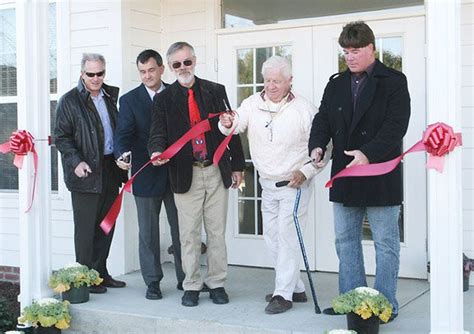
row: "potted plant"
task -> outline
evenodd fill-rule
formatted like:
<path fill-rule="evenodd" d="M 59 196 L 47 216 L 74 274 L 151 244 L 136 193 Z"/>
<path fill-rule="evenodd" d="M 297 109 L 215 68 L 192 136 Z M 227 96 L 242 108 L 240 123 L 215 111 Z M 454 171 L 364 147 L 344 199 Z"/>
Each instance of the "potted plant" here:
<path fill-rule="evenodd" d="M 67 300 L 71 303 L 81 303 L 89 301 L 89 291 L 88 287 L 92 285 L 99 285 L 103 280 L 95 269 L 90 269 L 86 266 L 76 262 L 76 263 L 69 264 L 53 273 L 49 280 L 49 286 L 56 292 L 61 293 L 62 300 Z"/>
<path fill-rule="evenodd" d="M 52 298 L 44 298 L 33 302 L 31 305 L 24 308 L 21 315 L 18 319 L 18 322 L 23 324 L 30 323 L 35 327 L 35 333 L 40 334 L 60 334 L 62 329 L 66 329 L 70 327 L 71 317 L 69 311 L 69 301 L 62 301 Z"/>
<path fill-rule="evenodd" d="M 366 287 L 358 287 L 343 294 L 335 298 L 332 303 L 335 312 L 347 315 L 347 323 L 348 329 L 353 330 L 360 334 L 366 333 L 367 334 L 378 333 L 379 329 L 379 319 L 385 322 L 389 320 L 392 313 L 392 306 L 385 296 L 377 290 Z"/>

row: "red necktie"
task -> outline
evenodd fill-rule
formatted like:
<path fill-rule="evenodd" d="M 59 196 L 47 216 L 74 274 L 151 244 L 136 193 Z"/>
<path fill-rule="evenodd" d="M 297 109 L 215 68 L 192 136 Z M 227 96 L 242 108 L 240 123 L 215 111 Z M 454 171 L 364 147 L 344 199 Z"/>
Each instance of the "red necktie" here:
<path fill-rule="evenodd" d="M 193 155 L 194 159 L 200 161 L 207 159 L 207 151 L 205 138 L 204 133 L 192 139 Z M 194 91 L 192 89 L 188 89 L 188 104 L 190 121 L 191 127 L 200 122 L 201 120 L 199 109 L 194 95 Z"/>

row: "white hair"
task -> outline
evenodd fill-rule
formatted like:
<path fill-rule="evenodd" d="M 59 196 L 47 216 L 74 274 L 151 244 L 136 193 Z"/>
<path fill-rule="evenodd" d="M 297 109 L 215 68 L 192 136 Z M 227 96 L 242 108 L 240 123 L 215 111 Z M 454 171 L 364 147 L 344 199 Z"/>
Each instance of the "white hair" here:
<path fill-rule="evenodd" d="M 279 70 L 282 75 L 287 79 L 290 79 L 292 76 L 292 68 L 291 64 L 287 58 L 279 56 L 273 56 L 269 58 L 263 63 L 261 72 L 264 77 L 265 77 L 266 70 L 267 71 L 271 69 L 275 70 Z"/>
<path fill-rule="evenodd" d="M 85 72 L 85 64 L 87 61 L 100 62 L 104 65 L 104 69 L 106 65 L 106 62 L 104 56 L 100 54 L 96 53 L 83 53 L 81 61 L 81 72 Z"/>

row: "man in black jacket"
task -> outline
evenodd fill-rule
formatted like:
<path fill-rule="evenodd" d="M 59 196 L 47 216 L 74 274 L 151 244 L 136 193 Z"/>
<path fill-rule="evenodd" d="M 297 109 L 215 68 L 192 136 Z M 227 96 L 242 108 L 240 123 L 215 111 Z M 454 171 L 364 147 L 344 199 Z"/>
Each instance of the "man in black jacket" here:
<path fill-rule="evenodd" d="M 228 190 L 229 186 L 238 187 L 241 181 L 244 164 L 244 157 L 239 136 L 234 135 L 217 168 L 213 166 L 212 161 L 215 150 L 224 137 L 217 128 L 218 117 L 211 120 L 211 131 L 192 139 L 169 161 L 170 183 L 178 210 L 183 269 L 186 275 L 183 285 L 185 292 L 182 299 L 183 306 L 197 306 L 199 294 L 204 282 L 210 289 L 210 296 L 215 304 L 227 304 L 229 299 L 224 287 L 227 274 L 227 261 L 225 241 L 225 231 L 227 211 Z M 193 47 L 185 42 L 178 42 L 171 45 L 167 53 L 167 61 L 177 80 L 155 98 L 148 149 L 153 159 L 188 131 L 192 126 L 208 117 L 210 113 L 225 111 L 227 98 L 224 85 L 197 78 L 194 74 L 196 59 Z M 203 221 L 207 236 L 208 274 L 203 283 L 200 273 L 201 230 Z M 153 163 L 159 167 L 168 161 L 159 158 Z"/>
<path fill-rule="evenodd" d="M 314 118 L 309 143 L 309 152 L 317 167 L 321 167 L 321 159 L 328 141 L 332 139 L 334 148 L 331 175 L 333 176 L 346 167 L 388 161 L 401 154 L 403 138 L 407 130 L 410 114 L 410 99 L 405 75 L 384 65 L 375 58 L 375 37 L 369 26 L 363 22 L 352 22 L 345 26 L 339 38 L 339 43 L 343 50 L 348 69 L 344 72 L 332 76 L 324 92 L 319 112 Z M 339 288 L 340 294 L 360 286 L 367 286 L 361 241 L 362 237 L 362 222 L 367 213 L 375 246 L 376 256 L 376 269 L 375 288 L 386 296 L 393 306 L 392 320 L 398 315 L 398 305 L 396 291 L 399 266 L 400 240 L 398 223 L 402 194 L 402 172 L 400 164 L 396 169 L 386 175 L 370 177 L 353 177 L 336 179 L 330 191 L 330 199 L 334 204 L 336 248 L 339 259 Z M 334 309 L 323 310 L 327 314 L 334 314 Z"/>
<path fill-rule="evenodd" d="M 122 182 L 126 181 L 127 173 L 122 171 L 115 165 L 113 153 L 114 146 L 113 139 L 113 131 L 116 125 L 117 110 L 116 105 L 119 88 L 103 84 L 105 73 L 105 59 L 101 54 L 83 54 L 81 65 L 81 75 L 77 86 L 63 96 L 58 100 L 56 122 L 54 133 L 56 147 L 61 153 L 64 178 L 67 187 L 71 192 L 74 221 L 74 234 L 76 261 L 98 271 L 103 280 L 102 285 L 90 287 L 91 293 L 103 293 L 107 291 L 107 287 L 116 288 L 124 287 L 126 283 L 112 278 L 108 272 L 106 265 L 114 230 L 107 235 L 102 231 L 99 225 L 107 213 L 118 194 L 118 190 Z"/>
<path fill-rule="evenodd" d="M 133 184 L 133 192 L 137 208 L 139 231 L 139 253 L 141 273 L 148 288 L 145 295 L 147 299 L 161 299 L 160 281 L 163 277 L 160 255 L 160 223 L 159 218 L 162 202 L 164 203 L 170 228 L 174 252 L 175 269 L 178 282 L 177 288 L 182 290 L 182 282 L 185 276 L 181 265 L 181 248 L 179 239 L 178 216 L 172 193 L 169 185 L 167 167 L 157 167 L 149 165 L 137 175 Z M 120 98 L 120 109 L 114 138 L 116 163 L 121 168 L 126 170 L 131 169 L 133 175 L 150 159 L 147 149 L 150 127 L 153 98 L 167 86 L 161 79 L 164 69 L 163 61 L 161 55 L 154 50 L 144 50 L 138 56 L 136 62 L 142 84 Z"/>

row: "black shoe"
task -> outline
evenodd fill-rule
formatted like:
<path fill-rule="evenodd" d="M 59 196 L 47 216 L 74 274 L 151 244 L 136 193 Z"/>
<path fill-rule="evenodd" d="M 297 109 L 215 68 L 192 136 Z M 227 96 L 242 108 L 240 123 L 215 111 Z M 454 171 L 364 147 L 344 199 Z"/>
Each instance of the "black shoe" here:
<path fill-rule="evenodd" d="M 158 281 L 154 281 L 149 284 L 147 289 L 146 292 L 146 299 L 155 300 L 162 299 L 162 294 L 160 288 L 160 284 Z"/>
<path fill-rule="evenodd" d="M 89 292 L 91 293 L 98 294 L 102 294 L 107 292 L 107 288 L 101 284 L 99 285 L 93 285 L 89 287 Z"/>
<path fill-rule="evenodd" d="M 197 306 L 198 304 L 199 295 L 200 291 L 189 290 L 185 290 L 182 299 L 182 305 L 185 306 L 191 307 L 193 306 Z"/>
<path fill-rule="evenodd" d="M 333 308 L 334 307 L 330 307 L 325 309 L 324 309 L 322 313 L 326 315 L 343 315 L 343 314 L 335 312 Z"/>
<path fill-rule="evenodd" d="M 387 322 L 385 322 L 382 320 L 380 320 L 380 324 L 382 324 L 382 325 L 393 321 L 396 317 L 397 319 L 398 313 L 396 314 L 392 313 L 392 314 Z"/>
<path fill-rule="evenodd" d="M 292 296 L 292 302 L 299 303 L 303 303 L 307 302 L 307 297 L 305 292 L 298 293 L 294 292 Z M 265 297 L 265 301 L 268 302 L 270 302 L 271 298 L 272 298 L 273 294 L 267 294 Z"/>
<path fill-rule="evenodd" d="M 276 295 L 271 298 L 271 299 L 268 305 L 266 306 L 265 311 L 266 314 L 277 314 L 285 312 L 290 309 L 292 308 L 292 302 L 285 299 L 281 296 L 280 295 Z"/>
<path fill-rule="evenodd" d="M 109 278 L 104 278 L 103 282 L 101 284 L 106 287 L 113 288 L 122 288 L 126 286 L 126 283 L 123 281 L 116 280 L 111 277 L 107 277 Z"/>
<path fill-rule="evenodd" d="M 211 300 L 212 298 L 213 303 L 218 304 L 226 304 L 229 302 L 229 298 L 224 288 L 225 287 L 217 287 L 219 288 L 211 289 L 209 290 L 209 294 Z"/>
<path fill-rule="evenodd" d="M 203 288 L 199 291 L 204 292 L 209 292 L 210 290 L 208 286 L 204 283 L 203 286 Z"/>
<path fill-rule="evenodd" d="M 177 288 L 179 290 L 183 291 L 184 290 L 183 287 L 183 282 L 178 282 L 177 285 L 176 289 Z"/>

